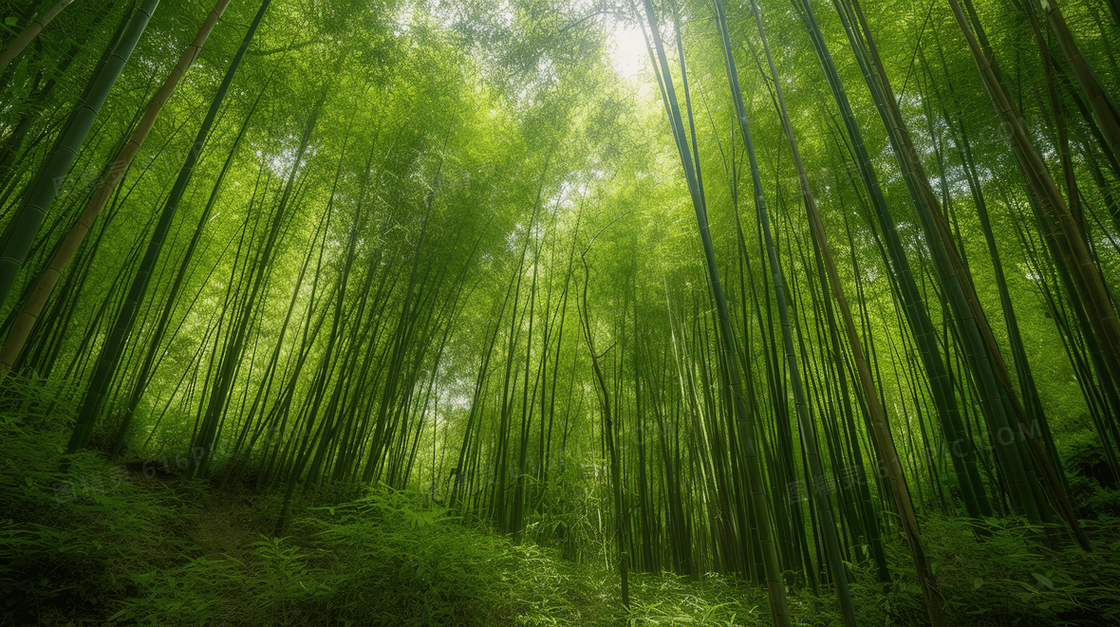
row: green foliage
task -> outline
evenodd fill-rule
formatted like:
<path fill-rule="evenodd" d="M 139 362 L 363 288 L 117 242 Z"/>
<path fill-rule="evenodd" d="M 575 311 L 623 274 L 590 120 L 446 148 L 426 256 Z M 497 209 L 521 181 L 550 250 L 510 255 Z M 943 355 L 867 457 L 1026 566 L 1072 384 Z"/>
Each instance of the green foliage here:
<path fill-rule="evenodd" d="M 4 422 L 4 429 L 15 429 L 20 435 L 25 428 L 47 431 L 64 428 L 66 421 L 72 417 L 76 408 L 76 404 L 73 399 L 72 385 L 60 379 L 45 379 L 33 373 L 28 376 L 11 376 L 6 379 L 4 386 L 0 393 L 0 417 Z"/>
<path fill-rule="evenodd" d="M 320 545 L 339 558 L 333 567 L 337 577 L 336 599 L 341 603 L 342 616 L 391 621 L 395 624 L 477 624 L 510 623 L 524 612 L 533 617 L 523 624 L 553 624 L 573 621 L 581 615 L 565 592 L 564 582 L 572 578 L 573 568 L 561 561 L 555 552 L 530 545 L 514 545 L 496 536 L 466 529 L 441 508 L 420 506 L 418 497 L 401 491 L 370 491 L 365 497 L 344 506 L 319 511 L 328 515 L 308 522 L 319 528 Z"/>
<path fill-rule="evenodd" d="M 554 552 L 531 545 L 514 545 L 494 535 L 467 528 L 448 516 L 446 510 L 422 507 L 415 494 L 376 490 L 351 503 L 313 510 L 314 516 L 295 524 L 297 535 L 284 538 L 260 537 L 240 556 L 221 554 L 190 558 L 176 566 L 128 575 L 135 591 L 112 616 L 113 623 L 148 625 L 188 625 L 204 623 L 248 625 L 388 624 L 401 625 L 584 624 L 584 619 L 594 616 L 584 607 L 601 605 L 605 574 L 593 582 Z"/>
<path fill-rule="evenodd" d="M 225 555 L 196 557 L 175 568 L 132 575 L 133 582 L 144 592 L 125 601 L 125 606 L 109 619 L 127 624 L 152 625 L 191 625 L 213 620 L 228 624 L 310 624 L 322 605 L 321 600 L 332 592 L 328 584 L 320 580 L 322 573 L 306 563 L 308 556 L 297 546 L 291 546 L 287 538 L 263 538 L 251 544 L 251 551 L 244 561 Z"/>
<path fill-rule="evenodd" d="M 1017 519 L 988 519 L 984 524 L 991 535 L 976 536 L 965 519 L 932 518 L 924 523 L 923 533 L 936 577 L 946 598 L 945 613 L 953 625 L 1111 625 L 1120 619 L 1120 589 L 1117 585 L 1120 569 L 1111 553 L 1118 546 L 1120 519 L 1110 518 L 1086 524 L 1088 533 L 1099 543 L 1096 551 L 1087 554 L 1072 545 L 1061 529 L 1050 531 L 1064 547 L 1052 551 L 1040 543 L 1042 530 Z M 856 568 L 857 583 L 853 586 L 862 615 L 860 624 L 923 624 L 925 611 L 920 589 L 908 565 L 909 558 L 900 542 L 891 543 L 893 584 L 885 588 L 876 581 L 870 564 Z"/>
<path fill-rule="evenodd" d="M 215 504 L 248 502 L 243 494 L 215 494 L 201 483 L 148 481 L 140 475 L 125 475 L 119 484 L 94 490 L 92 476 L 109 477 L 112 468 L 91 452 L 72 456 L 66 476 L 53 471 L 61 461 L 62 432 L 40 432 L 22 424 L 28 417 L 5 415 L 2 428 L 6 451 L 1 498 L 14 505 L 0 527 L 0 585 L 8 602 L 0 617 L 1 623 L 57 625 L 80 619 L 120 625 L 326 625 L 349 624 L 436 625 L 767 625 L 770 613 L 764 589 L 734 577 L 710 574 L 695 581 L 669 574 L 633 573 L 629 612 L 618 603 L 617 578 L 598 558 L 582 565 L 561 558 L 558 550 L 521 544 L 468 525 L 418 493 L 378 487 L 351 502 L 308 510 L 293 523 L 290 537 L 276 538 L 249 534 L 251 528 L 267 528 L 281 498 L 275 494 L 258 495 L 240 509 Z M 1108 625 L 1120 620 L 1120 565 L 1114 557 L 1120 548 L 1120 519 L 1103 517 L 1087 525 L 1098 550 L 1087 555 L 1070 546 L 1054 551 L 1041 547 L 1036 529 L 1012 519 L 986 521 L 990 535 L 978 540 L 965 520 L 939 518 L 926 520 L 923 531 L 946 601 L 946 613 L 954 625 Z M 924 625 L 924 610 L 901 538 L 887 544 L 895 584 L 887 588 L 876 582 L 871 565 L 853 564 L 853 591 L 860 625 Z M 796 624 L 829 626 L 841 623 L 833 599 L 790 588 L 790 607 Z M 221 523 L 245 538 L 217 547 L 197 536 L 200 526 Z M 308 502 L 329 502 L 353 489 L 329 485 L 308 495 Z M 51 490 L 55 480 L 88 477 L 74 493 Z"/>
<path fill-rule="evenodd" d="M 724 626 L 751 624 L 768 624 L 768 602 L 764 590 L 730 578 L 710 574 L 696 582 L 668 573 L 658 575 L 636 574 L 631 582 L 632 601 L 628 621 L 630 625 L 701 625 Z"/>
<path fill-rule="evenodd" d="M 90 452 L 62 458 L 60 447 L 151 230 L 205 110 L 259 3 L 234 3 L 164 113 L 104 220 L 100 217 L 1 392 L 0 622 L 160 624 L 767 624 L 769 608 L 758 588 L 727 575 L 691 579 L 634 573 L 631 610 L 618 604 L 617 551 L 603 433 L 573 295 L 584 291 L 615 405 L 634 567 L 696 572 L 745 570 L 750 521 L 737 519 L 733 431 L 721 422 L 734 398 L 721 392 L 725 369 L 687 197 L 651 75 L 616 77 L 604 47 L 621 6 L 537 0 L 399 3 L 394 0 L 275 0 L 205 146 L 92 433 L 93 448 L 110 449 L 127 408 L 136 400 L 125 451 L 145 469 L 198 468 L 191 441 L 205 417 L 217 441 L 210 476 L 230 492 L 169 476 L 160 482 L 121 473 Z M 1094 337 L 1079 328 L 1001 130 L 944 5 L 895 2 L 876 3 L 871 24 L 924 165 L 928 168 L 1002 349 L 1008 348 L 993 268 L 975 213 L 983 190 L 1029 362 L 1075 498 L 1091 525 L 1099 554 L 1046 550 L 1044 535 L 1006 521 L 979 543 L 966 523 L 930 518 L 926 531 L 954 624 L 1055 624 L 1115 620 L 1116 478 L 1103 479 L 1118 413 L 1090 359 Z M 814 423 L 828 439 L 832 474 L 877 461 L 868 439 L 832 428 L 831 416 L 861 411 L 823 305 L 815 260 L 769 84 L 786 87 L 794 125 L 847 293 L 854 297 L 881 393 L 907 460 L 951 447 L 934 423 L 929 388 L 882 245 L 807 34 L 787 4 L 761 3 L 762 18 L 772 30 L 778 77 L 745 63 L 739 69 L 780 257 Z M 708 3 L 683 3 L 679 9 L 712 241 L 767 460 L 768 498 L 784 538 L 805 541 L 781 559 L 812 554 L 820 531 L 779 506 L 805 463 L 785 426 L 792 402 L 773 339 L 778 330 L 740 149 L 728 136 L 733 120 Z M 1 78 L 8 99 L 0 108 L 0 227 L 8 224 L 130 3 L 74 3 Z M 4 313 L 12 314 L 101 172 L 206 12 L 204 3 L 166 3 L 157 11 L 50 207 Z M 994 444 L 979 407 L 949 309 L 875 113 L 835 13 L 821 11 L 821 24 L 886 196 L 969 423 L 981 446 Z M 1048 159 L 1060 148 L 1041 65 L 1016 3 L 974 3 Z M 1103 161 L 1070 99 L 1066 111 L 1088 232 L 1107 277 L 1116 277 L 1115 225 L 1107 222 L 1120 171 Z M 860 624 L 923 624 L 925 615 L 906 549 L 888 537 L 895 584 L 885 590 L 865 564 L 851 565 Z M 1095 3 L 1079 0 L 1063 8 L 1108 91 L 1117 94 L 1116 31 Z M 958 510 L 961 496 L 946 453 L 906 467 L 921 513 Z M 508 520 L 521 545 L 474 527 L 412 493 L 329 482 L 365 474 L 395 487 L 422 486 L 433 499 L 449 499 L 456 481 L 464 481 L 457 506 L 482 525 Z M 788 594 L 797 624 L 830 625 L 840 621 L 826 581 L 819 596 L 791 587 Z M 285 538 L 268 537 L 283 495 L 248 491 L 290 479 L 299 496 Z M 733 47 L 745 60 L 758 50 L 746 4 L 732 3 L 728 20 Z M 867 525 L 846 490 L 836 492 L 850 559 Z M 988 453 L 984 487 L 1000 497 L 1009 477 Z M 966 190 L 959 147 L 967 129 L 977 191 Z M 302 163 L 295 152 L 311 109 L 321 110 Z M 592 266 L 584 278 L 570 267 L 594 236 Z M 867 515 L 882 518 L 890 497 L 880 489 Z"/>
<path fill-rule="evenodd" d="M 1092 518 L 1103 516 L 1120 516 L 1120 490 L 1117 490 L 1117 482 L 1109 465 L 1100 439 L 1095 433 L 1087 431 L 1079 431 L 1063 435 L 1060 445 L 1062 459 L 1064 460 L 1070 487 L 1070 495 L 1074 502 L 1080 506 L 1080 513 L 1083 517 Z"/>
<path fill-rule="evenodd" d="M 209 559 L 204 557 L 190 560 L 186 565 L 171 569 L 132 574 L 131 579 L 136 586 L 144 591 L 141 596 L 128 599 L 125 609 L 118 611 L 110 617 L 109 621 L 143 625 L 179 625 L 196 624 L 215 618 L 222 599 L 214 590 L 221 588 L 235 589 L 242 581 L 239 573 L 233 570 L 238 563 L 231 559 Z"/>
<path fill-rule="evenodd" d="M 91 451 L 66 457 L 68 469 L 61 473 L 63 434 L 59 431 L 44 431 L 28 425 L 43 420 L 45 414 L 34 414 L 33 407 L 48 407 L 29 400 L 26 413 L 5 412 L 0 418 L 0 436 L 6 453 L 0 461 L 0 502 L 5 503 L 5 515 L 0 521 L 0 595 L 4 600 L 0 617 L 9 620 L 41 620 L 54 613 L 89 612 L 129 591 L 129 573 L 146 568 L 184 547 L 177 540 L 189 518 L 174 511 L 178 496 L 166 490 L 154 492 L 140 489 L 135 478 L 106 463 Z"/>
<path fill-rule="evenodd" d="M 338 596 L 343 613 L 356 616 L 372 609 L 379 618 L 396 617 L 402 624 L 461 623 L 487 610 L 479 602 L 484 587 L 483 574 L 494 554 L 461 534 L 448 533 L 448 524 L 439 511 L 412 508 L 403 494 L 390 492 L 383 495 L 371 494 L 345 507 L 327 511 L 328 520 L 317 521 L 323 542 L 337 551 L 340 558 L 338 574 L 348 573 L 342 578 Z"/>

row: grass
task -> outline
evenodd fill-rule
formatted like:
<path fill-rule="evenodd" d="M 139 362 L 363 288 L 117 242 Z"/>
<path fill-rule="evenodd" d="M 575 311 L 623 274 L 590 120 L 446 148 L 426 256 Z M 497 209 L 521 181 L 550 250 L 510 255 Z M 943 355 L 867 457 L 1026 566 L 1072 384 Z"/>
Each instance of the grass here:
<path fill-rule="evenodd" d="M 63 438 L 61 425 L 44 418 L 35 430 L 9 416 L 0 423 L 5 452 L 0 480 L 0 499 L 6 504 L 0 525 L 0 625 L 496 625 L 769 625 L 769 608 L 764 588 L 735 578 L 709 575 L 694 581 L 667 574 L 632 574 L 630 610 L 620 606 L 616 574 L 604 568 L 563 560 L 555 550 L 511 541 L 467 522 L 413 494 L 375 487 L 354 500 L 353 492 L 333 485 L 304 502 L 331 503 L 331 495 L 346 495 L 347 503 L 298 509 L 284 537 L 268 536 L 280 508 L 279 494 L 253 494 L 236 487 L 222 492 L 206 483 L 125 473 L 89 451 L 73 457 L 67 475 L 59 475 Z M 923 530 L 946 600 L 946 612 L 952 625 L 1120 625 L 1120 519 L 1104 516 L 1085 522 L 1098 550 L 1087 555 L 1072 547 L 1052 550 L 1037 539 L 1037 531 L 1015 518 L 987 521 L 991 534 L 979 541 L 966 521 L 942 518 L 926 520 Z M 852 565 L 853 589 L 860 625 L 922 625 L 925 614 L 904 546 L 898 541 L 887 543 L 894 582 L 887 587 L 876 582 L 870 566 Z M 840 625 L 833 599 L 791 589 L 788 594 L 795 625 Z"/>

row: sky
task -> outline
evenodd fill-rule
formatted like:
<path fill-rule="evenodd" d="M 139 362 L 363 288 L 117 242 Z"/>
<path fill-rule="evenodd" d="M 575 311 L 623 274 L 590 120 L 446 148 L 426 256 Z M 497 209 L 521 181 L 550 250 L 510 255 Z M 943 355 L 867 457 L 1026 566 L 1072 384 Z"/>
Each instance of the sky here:
<path fill-rule="evenodd" d="M 645 40 L 641 31 L 636 25 L 629 25 L 614 21 L 613 29 L 610 39 L 612 46 L 611 56 L 612 64 L 619 76 L 632 79 L 637 78 L 640 71 L 648 67 L 649 60 Z"/>

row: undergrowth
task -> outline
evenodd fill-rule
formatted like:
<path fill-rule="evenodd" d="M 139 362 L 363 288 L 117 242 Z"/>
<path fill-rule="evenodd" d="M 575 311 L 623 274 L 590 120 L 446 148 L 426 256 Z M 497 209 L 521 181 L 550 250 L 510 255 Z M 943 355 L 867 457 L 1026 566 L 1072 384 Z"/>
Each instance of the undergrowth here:
<path fill-rule="evenodd" d="M 1096 547 L 1088 554 L 1076 546 L 1062 528 L 1050 530 L 1058 549 L 1048 548 L 1044 531 L 1020 518 L 989 519 L 977 527 L 967 520 L 935 517 L 927 520 L 921 529 L 935 576 L 945 598 L 945 612 L 951 624 L 986 626 L 1048 626 L 1065 625 L 1104 626 L 1120 625 L 1120 565 L 1115 558 L 1120 547 L 1120 519 L 1110 517 L 1081 521 Z M 862 625 L 924 624 L 925 609 L 907 548 L 899 541 L 887 544 L 894 581 L 887 587 L 875 582 L 871 566 L 856 568 L 857 582 L 853 587 L 860 600 L 857 606 L 863 613 Z"/>
<path fill-rule="evenodd" d="M 282 538 L 267 535 L 279 511 L 280 495 L 217 490 L 213 485 L 181 479 L 157 480 L 110 465 L 93 451 L 71 456 L 63 473 L 64 430 L 53 403 L 36 403 L 0 413 L 0 436 L 3 442 L 0 529 L 0 624 L 23 625 L 498 625 L 770 625 L 765 588 L 731 577 L 708 575 L 695 581 L 669 574 L 631 573 L 631 608 L 621 606 L 617 574 L 601 565 L 574 564 L 550 549 L 496 535 L 412 493 L 372 487 L 333 486 L 309 493 Z M 1120 625 L 1120 520 L 1105 515 L 1084 522 L 1097 550 L 1085 554 L 1064 538 L 1051 550 L 1037 530 L 1016 519 L 986 520 L 982 536 L 967 521 L 935 517 L 923 522 L 923 532 L 944 596 L 949 624 L 987 626 Z M 894 537 L 887 544 L 893 583 L 880 584 L 870 564 L 850 564 L 853 595 L 860 625 L 926 625 L 924 608 L 904 544 Z M 826 626 L 841 624 L 833 597 L 790 588 L 788 595 L 795 625 Z"/>

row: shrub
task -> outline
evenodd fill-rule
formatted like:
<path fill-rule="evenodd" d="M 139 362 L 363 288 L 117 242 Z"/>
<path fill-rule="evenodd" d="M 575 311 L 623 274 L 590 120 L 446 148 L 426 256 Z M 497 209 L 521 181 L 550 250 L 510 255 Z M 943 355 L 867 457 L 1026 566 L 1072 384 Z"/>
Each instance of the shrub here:
<path fill-rule="evenodd" d="M 182 547 L 164 541 L 179 535 L 184 521 L 174 515 L 171 495 L 141 491 L 120 467 L 109 465 L 92 452 L 85 451 L 66 457 L 67 471 L 62 473 L 64 433 L 57 431 L 42 431 L 26 425 L 19 418 L 8 415 L 0 418 L 0 438 L 5 442 L 5 455 L 1 461 L 0 501 L 6 504 L 6 515 L 0 522 L 0 595 L 5 601 L 0 613 L 6 620 L 20 622 L 45 621 L 44 616 L 102 612 L 109 600 L 126 593 L 130 585 L 126 572 L 148 567 L 148 560 L 178 552 Z"/>

